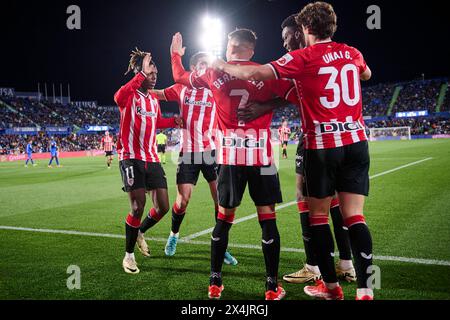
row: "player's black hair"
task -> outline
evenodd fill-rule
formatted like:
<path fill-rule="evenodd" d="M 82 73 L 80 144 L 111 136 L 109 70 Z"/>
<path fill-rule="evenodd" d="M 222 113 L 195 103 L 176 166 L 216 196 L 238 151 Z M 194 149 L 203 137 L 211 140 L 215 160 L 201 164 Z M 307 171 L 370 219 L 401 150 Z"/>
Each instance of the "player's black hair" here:
<path fill-rule="evenodd" d="M 281 29 L 284 29 L 285 27 L 293 29 L 294 32 L 298 31 L 299 33 L 299 37 L 298 41 L 300 42 L 300 48 L 304 48 L 305 46 L 305 40 L 303 32 L 300 25 L 296 22 L 297 14 L 293 14 L 289 16 L 282 22 L 281 27 Z"/>
<path fill-rule="evenodd" d="M 200 59 L 204 57 L 208 57 L 210 55 L 206 52 L 198 52 L 191 56 L 189 63 L 190 66 L 196 66 L 196 65 Z"/>
<path fill-rule="evenodd" d="M 129 64 L 127 71 L 126 70 L 125 75 L 132 71 L 135 73 L 142 71 L 142 63 L 144 58 L 146 54 L 150 54 L 149 53 L 139 50 L 136 46 L 134 50 L 130 53 L 130 57 Z M 156 66 L 155 62 L 151 59 L 150 64 Z"/>
<path fill-rule="evenodd" d="M 256 46 L 257 37 L 255 32 L 249 29 L 243 28 L 238 28 L 235 30 L 228 34 L 228 39 L 236 39 L 240 41 L 249 43 L 254 49 Z"/>
<path fill-rule="evenodd" d="M 284 19 L 281 25 L 281 29 L 284 29 L 285 27 L 298 28 L 299 26 L 297 24 L 296 19 L 295 19 L 297 15 L 295 14 L 293 14 Z"/>

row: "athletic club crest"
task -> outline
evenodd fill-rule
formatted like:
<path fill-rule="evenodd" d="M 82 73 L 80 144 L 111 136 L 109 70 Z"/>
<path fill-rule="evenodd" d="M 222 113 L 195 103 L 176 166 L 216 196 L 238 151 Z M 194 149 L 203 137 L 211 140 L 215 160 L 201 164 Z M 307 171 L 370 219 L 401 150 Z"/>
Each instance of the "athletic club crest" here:
<path fill-rule="evenodd" d="M 292 55 L 288 53 L 289 54 L 285 54 L 284 56 L 277 60 L 277 64 L 281 66 L 284 66 L 292 60 L 293 60 L 293 59 Z"/>
<path fill-rule="evenodd" d="M 129 186 L 132 186 L 134 183 L 134 178 L 127 178 L 127 182 Z"/>
<path fill-rule="evenodd" d="M 134 182 L 134 171 L 133 166 L 132 166 L 125 168 L 127 181 L 128 186 L 133 186 Z"/>

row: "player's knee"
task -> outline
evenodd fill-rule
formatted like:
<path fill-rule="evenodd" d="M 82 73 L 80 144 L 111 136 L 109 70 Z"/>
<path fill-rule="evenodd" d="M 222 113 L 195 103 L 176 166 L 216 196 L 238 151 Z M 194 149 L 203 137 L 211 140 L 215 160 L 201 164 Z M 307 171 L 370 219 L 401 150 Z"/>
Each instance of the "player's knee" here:
<path fill-rule="evenodd" d="M 140 210 L 133 208 L 131 211 L 131 215 L 135 218 L 141 218 L 143 214 L 143 210 L 144 209 Z"/>
<path fill-rule="evenodd" d="M 321 203 L 314 202 L 309 199 L 308 200 L 308 205 L 310 213 L 310 216 L 328 216 L 330 208 L 330 203 L 325 203 L 327 202 Z"/>
<path fill-rule="evenodd" d="M 302 177 L 297 175 L 296 184 L 296 194 L 297 202 L 301 201 L 305 201 L 306 199 L 304 195 L 303 188 L 303 179 Z"/>
<path fill-rule="evenodd" d="M 187 195 L 182 195 L 180 198 L 179 205 L 180 209 L 185 210 L 187 207 L 189 203 L 190 197 Z"/>
<path fill-rule="evenodd" d="M 134 201 L 131 207 L 131 212 L 134 217 L 141 217 L 143 214 L 143 210 L 144 212 L 145 205 L 140 203 L 136 201 L 135 203 Z"/>
<path fill-rule="evenodd" d="M 169 209 L 169 204 L 163 203 L 165 204 L 160 204 L 158 208 L 157 209 L 157 210 L 160 215 L 164 215 L 168 212 L 170 208 Z"/>
<path fill-rule="evenodd" d="M 305 201 L 305 198 L 301 190 L 297 190 L 296 196 L 297 200 L 298 201 L 296 202 Z"/>

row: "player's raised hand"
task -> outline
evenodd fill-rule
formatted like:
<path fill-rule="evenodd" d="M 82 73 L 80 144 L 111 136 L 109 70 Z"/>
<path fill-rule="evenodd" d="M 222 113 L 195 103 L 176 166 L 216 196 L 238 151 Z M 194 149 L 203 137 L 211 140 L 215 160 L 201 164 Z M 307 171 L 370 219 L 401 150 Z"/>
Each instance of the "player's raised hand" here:
<path fill-rule="evenodd" d="M 173 36 L 171 46 L 170 48 L 171 54 L 175 53 L 181 56 L 182 56 L 186 53 L 185 52 L 186 47 L 183 47 L 183 42 L 181 33 L 178 32 Z"/>
<path fill-rule="evenodd" d="M 226 63 L 223 59 L 219 58 L 218 58 L 214 60 L 212 64 L 212 67 L 217 70 L 223 71 L 224 69 L 224 65 L 225 67 Z"/>
<path fill-rule="evenodd" d="M 151 63 L 152 58 L 150 53 L 148 53 L 144 56 L 142 64 L 142 70 L 145 74 L 149 75 L 151 72 L 150 61 Z"/>

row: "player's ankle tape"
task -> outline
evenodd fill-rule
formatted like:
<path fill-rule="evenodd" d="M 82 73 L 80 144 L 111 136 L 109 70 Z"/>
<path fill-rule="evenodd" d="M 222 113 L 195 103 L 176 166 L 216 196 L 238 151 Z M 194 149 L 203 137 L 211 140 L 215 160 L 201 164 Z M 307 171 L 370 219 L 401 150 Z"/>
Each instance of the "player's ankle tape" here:
<path fill-rule="evenodd" d="M 310 216 L 309 218 L 310 226 L 314 226 L 325 225 L 329 223 L 328 220 L 328 215 L 320 215 L 318 216 Z"/>
<path fill-rule="evenodd" d="M 234 213 L 229 215 L 226 215 L 220 212 L 219 211 L 217 218 L 219 220 L 221 220 L 231 224 L 234 222 L 235 215 Z"/>
<path fill-rule="evenodd" d="M 365 224 L 365 217 L 362 215 L 357 215 L 344 219 L 344 226 L 348 228 L 356 224 L 361 223 Z"/>
<path fill-rule="evenodd" d="M 309 212 L 309 207 L 307 201 L 298 201 L 297 204 L 299 212 L 302 213 Z"/>
<path fill-rule="evenodd" d="M 130 226 L 134 228 L 139 228 L 141 224 L 141 219 L 133 216 L 130 212 L 127 216 L 126 221 L 126 223 Z"/>
<path fill-rule="evenodd" d="M 258 220 L 261 221 L 272 220 L 276 219 L 276 213 L 274 212 L 270 213 L 258 213 Z"/>
<path fill-rule="evenodd" d="M 339 206 L 339 199 L 337 198 L 333 198 L 331 201 L 330 208 L 335 208 L 333 207 Z"/>
<path fill-rule="evenodd" d="M 163 215 L 159 214 L 156 210 L 155 208 L 152 208 L 149 213 L 148 216 L 154 220 L 156 221 L 160 221 L 162 219 Z"/>

